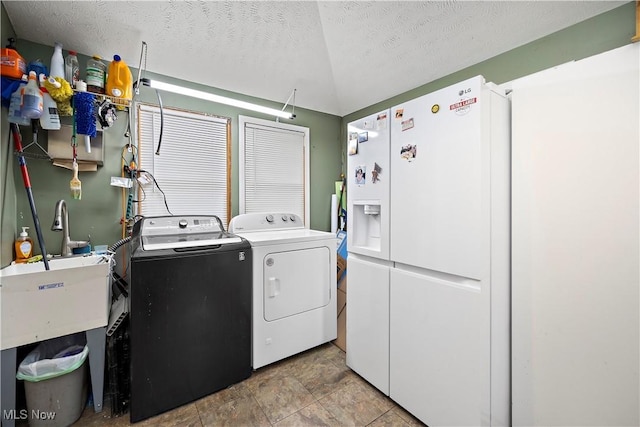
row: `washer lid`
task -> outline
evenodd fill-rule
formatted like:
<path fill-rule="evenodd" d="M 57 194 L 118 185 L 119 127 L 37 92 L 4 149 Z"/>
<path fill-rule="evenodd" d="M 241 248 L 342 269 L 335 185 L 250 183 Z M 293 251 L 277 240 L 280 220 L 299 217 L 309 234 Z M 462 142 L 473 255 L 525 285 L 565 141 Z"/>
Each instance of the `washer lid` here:
<path fill-rule="evenodd" d="M 142 236 L 142 249 L 146 251 L 166 249 L 195 248 L 200 247 L 221 245 L 242 242 L 241 238 L 222 232 L 215 232 L 211 233 L 202 233 L 192 234 L 170 235 Z"/>
<path fill-rule="evenodd" d="M 221 220 L 216 216 L 193 215 L 189 216 L 146 217 L 142 219 L 137 232 L 141 236 L 142 249 L 146 251 L 168 249 L 192 248 L 221 245 L 242 242 L 241 238 L 225 232 Z"/>

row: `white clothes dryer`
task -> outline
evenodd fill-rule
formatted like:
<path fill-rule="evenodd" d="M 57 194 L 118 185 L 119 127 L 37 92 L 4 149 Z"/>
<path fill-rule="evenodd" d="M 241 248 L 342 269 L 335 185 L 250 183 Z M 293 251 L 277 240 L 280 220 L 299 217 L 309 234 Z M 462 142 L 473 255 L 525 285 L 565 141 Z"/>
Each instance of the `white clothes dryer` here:
<path fill-rule="evenodd" d="M 336 236 L 332 233 L 307 229 L 298 215 L 287 213 L 252 213 L 235 216 L 229 224 L 229 231 L 248 240 L 252 246 L 253 269 L 253 293 L 252 354 L 253 370 L 335 339 L 337 335 L 337 316 L 336 297 L 337 291 Z"/>

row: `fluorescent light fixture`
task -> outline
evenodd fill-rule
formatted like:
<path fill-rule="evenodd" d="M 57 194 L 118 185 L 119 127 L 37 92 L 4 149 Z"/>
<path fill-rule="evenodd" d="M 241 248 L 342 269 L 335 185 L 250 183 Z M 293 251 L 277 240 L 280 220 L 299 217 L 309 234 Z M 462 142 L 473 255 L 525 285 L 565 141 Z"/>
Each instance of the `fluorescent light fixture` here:
<path fill-rule="evenodd" d="M 233 106 L 244 109 L 288 119 L 292 119 L 295 117 L 292 113 L 247 102 L 210 93 L 192 89 L 155 80 L 147 79 L 142 79 L 143 84 L 155 89 L 192 97 L 201 99 L 217 103 Z"/>

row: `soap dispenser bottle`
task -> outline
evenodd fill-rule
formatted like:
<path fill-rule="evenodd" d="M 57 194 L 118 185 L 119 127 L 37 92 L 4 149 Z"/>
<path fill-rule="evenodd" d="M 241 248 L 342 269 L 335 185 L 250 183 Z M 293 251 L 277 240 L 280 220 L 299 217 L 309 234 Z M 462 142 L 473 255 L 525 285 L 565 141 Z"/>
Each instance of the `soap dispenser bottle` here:
<path fill-rule="evenodd" d="M 32 257 L 33 245 L 33 240 L 28 236 L 27 229 L 30 227 L 22 227 L 22 231 L 19 235 L 15 242 L 16 263 L 25 263 L 28 259 Z"/>

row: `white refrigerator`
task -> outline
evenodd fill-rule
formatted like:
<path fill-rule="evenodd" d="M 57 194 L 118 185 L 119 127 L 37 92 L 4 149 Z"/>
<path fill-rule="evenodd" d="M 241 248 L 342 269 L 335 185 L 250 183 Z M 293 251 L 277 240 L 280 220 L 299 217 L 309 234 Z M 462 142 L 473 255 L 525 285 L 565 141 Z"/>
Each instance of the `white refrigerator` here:
<path fill-rule="evenodd" d="M 347 246 L 348 250 L 347 265 L 347 278 L 348 282 L 346 339 L 347 347 L 346 361 L 348 366 L 384 393 L 389 395 L 389 278 L 391 263 L 389 259 L 389 199 L 390 179 L 389 156 L 389 110 L 385 110 L 348 124 L 347 201 Z"/>
<path fill-rule="evenodd" d="M 390 126 L 389 159 L 385 185 L 389 185 L 387 196 L 381 196 L 380 225 L 389 227 L 387 238 L 381 240 L 382 249 L 375 255 L 352 254 L 359 246 L 349 242 L 347 338 L 347 364 L 427 425 L 506 425 L 510 423 L 509 282 L 510 148 L 509 105 L 506 96 L 492 84 L 486 84 L 481 75 L 470 79 L 393 107 L 388 113 Z M 352 183 L 349 187 L 351 212 L 348 217 L 349 235 L 369 228 L 358 222 L 368 216 L 356 214 L 361 203 L 373 201 L 374 197 L 360 197 Z M 360 356 L 366 351 L 375 355 L 376 365 L 360 363 Z M 358 164 L 358 155 L 348 157 L 350 170 Z M 353 329 L 357 325 L 368 325 L 369 335 Z"/>
<path fill-rule="evenodd" d="M 515 81 L 512 86 L 513 132 L 513 324 L 513 426 L 640 426 L 640 44 L 636 43 Z"/>

